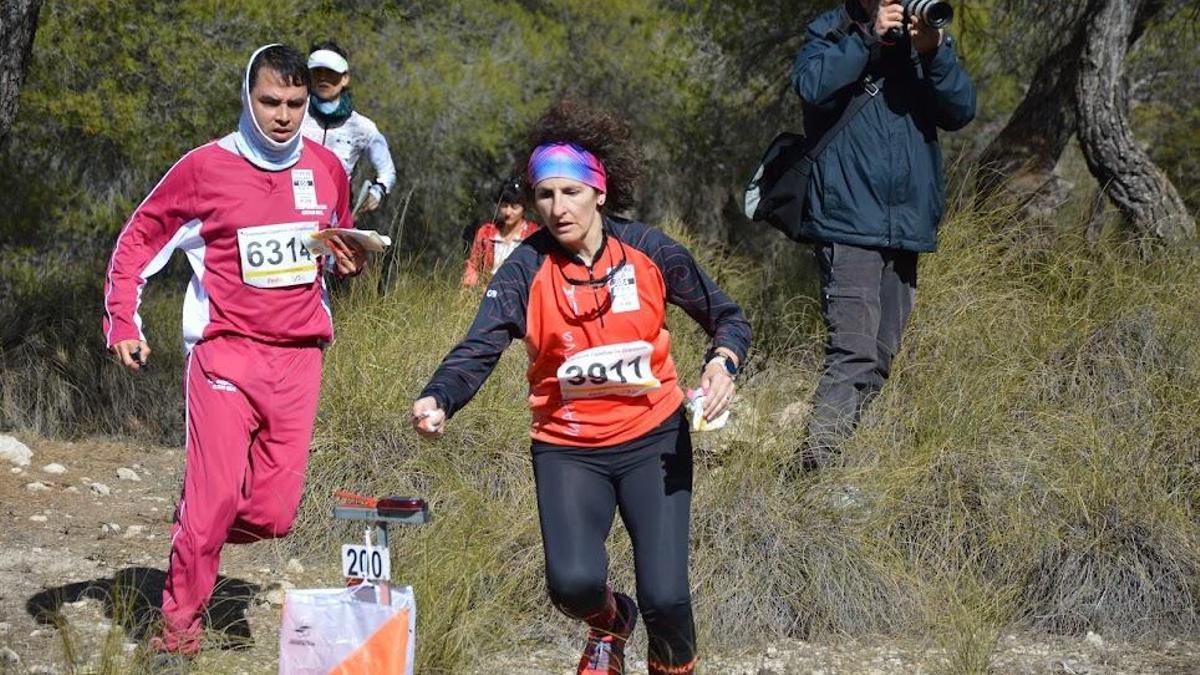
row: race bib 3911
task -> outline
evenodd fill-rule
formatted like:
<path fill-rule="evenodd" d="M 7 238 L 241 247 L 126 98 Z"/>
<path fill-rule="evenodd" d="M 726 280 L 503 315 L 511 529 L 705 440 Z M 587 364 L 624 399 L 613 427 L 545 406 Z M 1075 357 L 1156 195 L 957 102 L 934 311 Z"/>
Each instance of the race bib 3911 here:
<path fill-rule="evenodd" d="M 556 371 L 563 400 L 594 398 L 605 396 L 634 397 L 644 395 L 659 389 L 661 384 L 653 374 L 651 368 L 652 345 L 644 340 L 595 347 L 581 351 L 568 359 Z"/>

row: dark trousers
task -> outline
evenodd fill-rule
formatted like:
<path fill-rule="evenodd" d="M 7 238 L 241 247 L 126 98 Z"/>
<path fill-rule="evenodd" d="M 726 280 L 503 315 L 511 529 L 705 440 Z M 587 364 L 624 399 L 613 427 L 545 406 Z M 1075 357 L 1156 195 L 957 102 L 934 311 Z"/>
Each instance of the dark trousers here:
<path fill-rule="evenodd" d="M 607 448 L 577 448 L 533 442 L 533 461 L 539 516 L 544 545 L 548 591 L 554 604 L 567 615 L 582 620 L 603 610 L 607 597 L 608 560 L 605 543 L 618 508 L 633 545 L 638 605 L 649 635 L 650 660 L 669 665 L 688 663 L 694 656 L 695 640 L 688 574 L 689 524 L 693 466 L 691 441 L 685 416 L 677 412 L 661 425 L 635 441 Z"/>
<path fill-rule="evenodd" d="M 842 442 L 853 432 L 865 407 L 882 388 L 890 373 L 893 358 L 899 349 L 902 333 L 911 313 L 916 295 L 918 254 L 910 251 L 868 248 L 838 243 L 824 243 L 813 246 L 820 272 L 822 313 L 828 331 L 823 372 L 814 396 L 804 460 L 806 469 L 820 468 L 830 461 Z"/>

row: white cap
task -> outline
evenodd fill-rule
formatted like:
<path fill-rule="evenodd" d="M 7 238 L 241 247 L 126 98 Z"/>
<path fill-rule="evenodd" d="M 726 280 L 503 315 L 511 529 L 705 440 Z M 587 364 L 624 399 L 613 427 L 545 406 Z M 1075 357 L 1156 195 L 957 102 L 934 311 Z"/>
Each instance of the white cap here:
<path fill-rule="evenodd" d="M 324 68 L 343 74 L 347 72 L 349 68 L 347 60 L 339 54 L 331 50 L 322 49 L 313 52 L 309 56 L 307 65 L 309 69 Z"/>

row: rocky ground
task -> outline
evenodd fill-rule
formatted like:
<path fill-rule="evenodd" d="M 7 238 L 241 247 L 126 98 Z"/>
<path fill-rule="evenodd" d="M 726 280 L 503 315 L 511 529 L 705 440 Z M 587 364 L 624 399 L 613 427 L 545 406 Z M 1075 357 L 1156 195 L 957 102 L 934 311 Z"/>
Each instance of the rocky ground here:
<path fill-rule="evenodd" d="M 0 436 L 0 655 L 0 673 L 130 672 L 137 665 L 139 640 L 152 628 L 165 568 L 171 518 L 183 464 L 181 450 L 98 440 L 77 443 Z M 277 670 L 279 614 L 284 588 L 332 586 L 339 582 L 335 559 L 297 560 L 278 542 L 227 548 L 210 622 L 219 647 L 204 652 L 196 663 L 196 673 L 271 673 Z M 991 664 L 994 673 L 1123 674 L 1200 674 L 1200 639 L 1179 639 L 1127 644 L 1091 634 L 1082 639 L 1008 635 L 1001 638 Z M 752 675 L 930 673 L 948 673 L 944 656 L 936 647 L 884 640 L 826 643 L 784 642 L 759 653 L 707 657 L 704 672 Z M 577 647 L 567 645 L 504 659 L 503 666 L 486 671 L 518 675 L 572 673 Z M 633 660 L 632 671 L 645 673 L 645 663 Z"/>

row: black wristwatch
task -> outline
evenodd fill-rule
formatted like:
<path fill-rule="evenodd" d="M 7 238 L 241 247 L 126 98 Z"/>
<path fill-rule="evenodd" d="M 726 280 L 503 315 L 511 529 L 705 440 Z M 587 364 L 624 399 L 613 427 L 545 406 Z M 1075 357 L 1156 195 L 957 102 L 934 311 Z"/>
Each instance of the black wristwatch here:
<path fill-rule="evenodd" d="M 705 354 L 704 363 L 702 366 L 702 372 L 714 359 L 718 358 L 722 359 L 726 372 L 732 377 L 736 377 L 738 373 L 738 366 L 728 357 L 723 354 L 719 353 L 714 350 L 710 350 Z"/>

